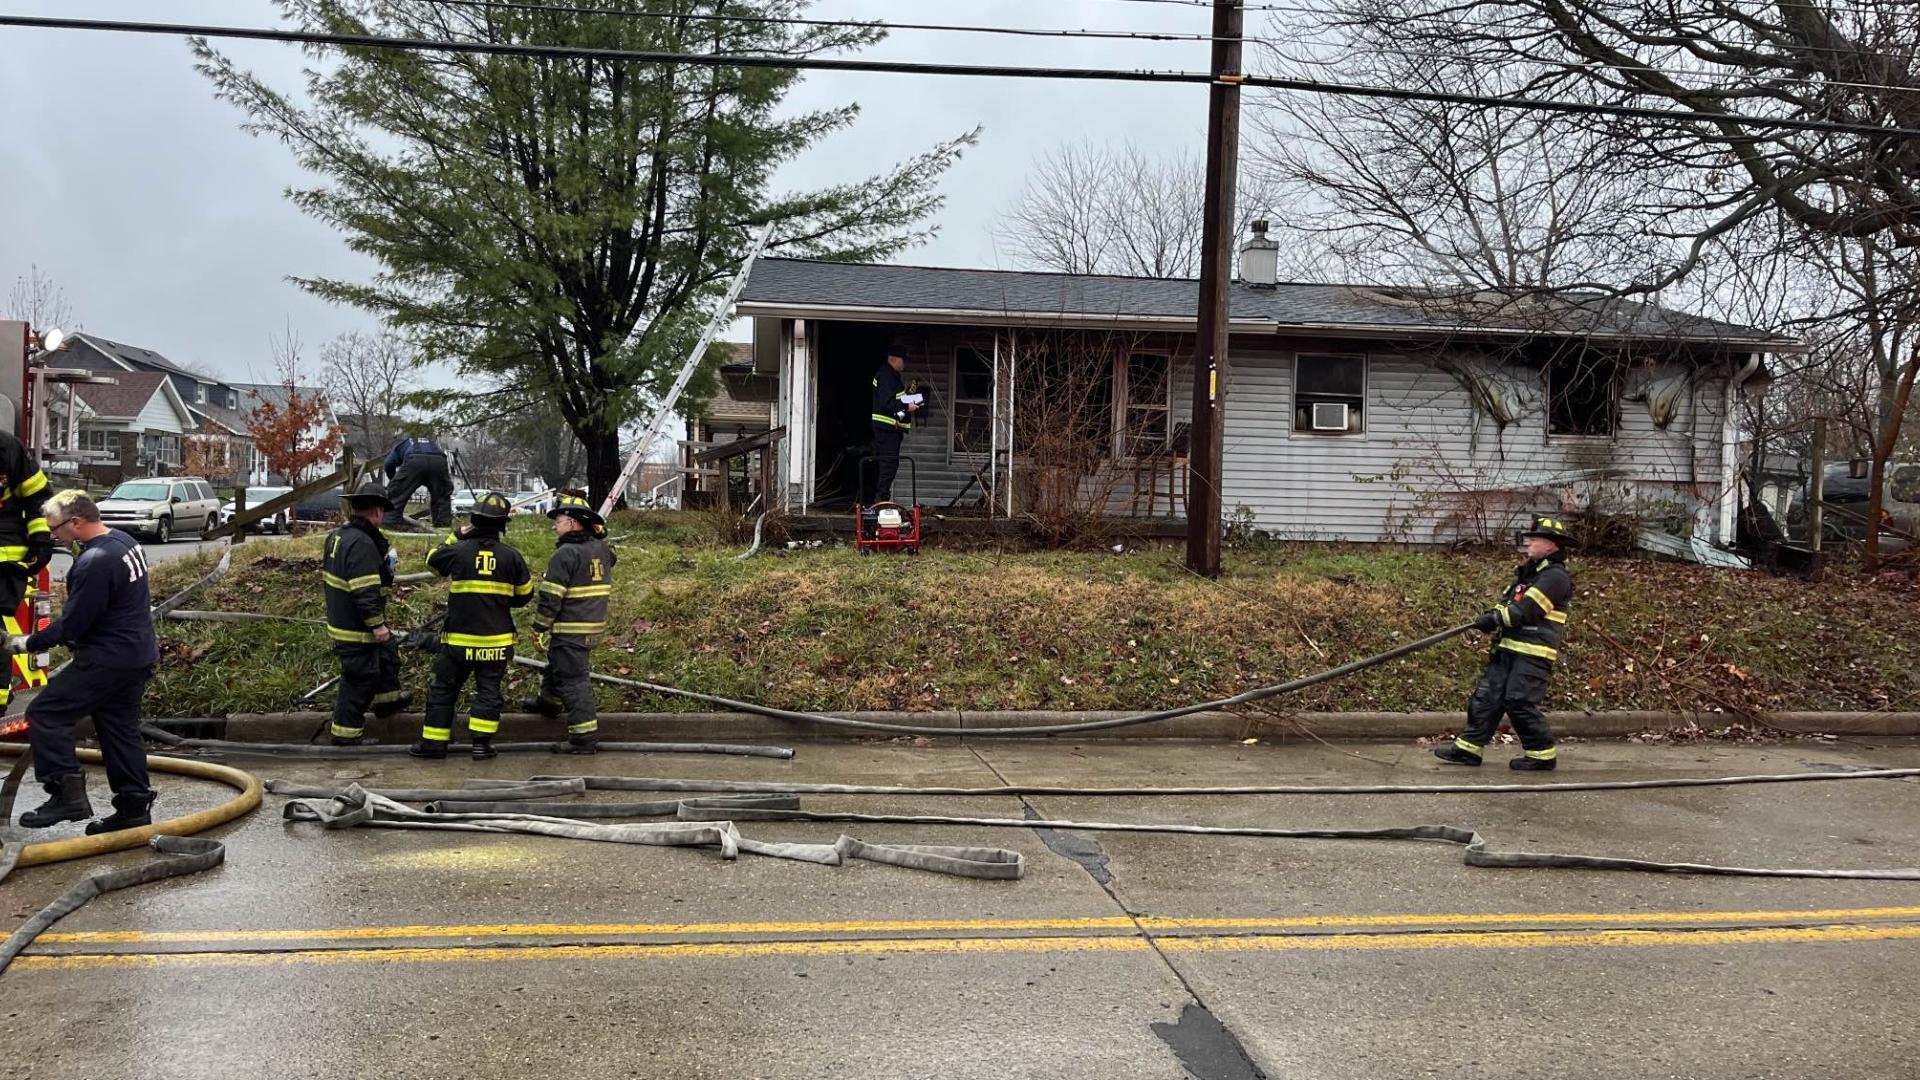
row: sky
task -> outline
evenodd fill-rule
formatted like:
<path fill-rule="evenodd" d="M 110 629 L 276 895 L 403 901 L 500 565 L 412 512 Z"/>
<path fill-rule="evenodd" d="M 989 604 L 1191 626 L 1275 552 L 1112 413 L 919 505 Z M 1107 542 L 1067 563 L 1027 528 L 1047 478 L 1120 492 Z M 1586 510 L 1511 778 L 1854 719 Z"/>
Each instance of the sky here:
<path fill-rule="evenodd" d="M 340 233 L 294 209 L 284 191 L 311 183 L 282 144 L 241 131 L 239 109 L 215 99 L 181 38 L 0 27 L 0 128 L 7 148 L 0 169 L 0 299 L 35 264 L 61 287 L 87 331 L 151 349 L 232 380 L 272 381 L 271 338 L 292 328 L 312 358 L 320 343 L 343 331 L 375 328 L 370 316 L 309 297 L 289 281 L 290 276 L 370 278 L 374 265 L 347 248 Z M 996 217 L 1015 199 L 1033 162 L 1064 141 L 1133 142 L 1171 155 L 1197 152 L 1205 133 L 1205 87 L 812 72 L 787 100 L 794 110 L 858 101 L 863 114 L 852 128 L 818 144 L 782 172 L 778 185 L 801 190 L 876 173 L 941 139 L 981 126 L 981 142 L 946 176 L 938 238 L 899 260 L 934 265 L 1011 266 L 991 235 Z M 1106 0 L 819 0 L 809 15 L 1003 26 L 1207 32 L 1210 14 L 1203 6 Z M 1016 37 L 898 31 L 863 58 L 1016 65 L 1206 69 L 1205 43 Z M 279 25 L 269 0 L 176 0 L 162 6 L 121 0 L 8 0 L 7 13 L 253 26 Z M 228 40 L 219 47 L 284 90 L 298 90 L 302 56 L 293 46 Z"/>

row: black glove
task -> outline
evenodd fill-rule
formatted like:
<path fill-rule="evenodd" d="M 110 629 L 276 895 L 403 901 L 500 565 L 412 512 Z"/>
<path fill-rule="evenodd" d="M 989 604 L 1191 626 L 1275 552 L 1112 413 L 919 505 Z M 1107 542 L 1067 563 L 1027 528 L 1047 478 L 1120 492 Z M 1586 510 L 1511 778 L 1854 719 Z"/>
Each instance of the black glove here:
<path fill-rule="evenodd" d="M 41 534 L 29 539 L 26 546 L 27 550 L 26 566 L 27 576 L 31 577 L 36 575 L 49 564 L 55 550 L 55 545 L 50 535 Z"/>
<path fill-rule="evenodd" d="M 1492 633 L 1500 627 L 1499 615 L 1491 609 L 1477 616 L 1472 625 L 1474 629 L 1484 633 Z"/>

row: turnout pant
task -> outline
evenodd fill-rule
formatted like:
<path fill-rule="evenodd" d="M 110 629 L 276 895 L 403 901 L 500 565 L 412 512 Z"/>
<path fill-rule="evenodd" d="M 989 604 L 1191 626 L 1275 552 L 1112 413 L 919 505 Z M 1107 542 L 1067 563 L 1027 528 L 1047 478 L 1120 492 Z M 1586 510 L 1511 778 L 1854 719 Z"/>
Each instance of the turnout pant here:
<path fill-rule="evenodd" d="M 892 497 L 892 487 L 899 468 L 901 448 L 905 433 L 902 429 L 888 425 L 874 424 L 871 443 L 874 462 L 874 485 L 870 502 L 889 501 Z"/>
<path fill-rule="evenodd" d="M 570 635 L 554 635 L 549 640 L 546 670 L 543 677 L 540 698 L 545 703 L 561 707 L 568 722 L 568 735 L 590 734 L 597 731 L 596 707 L 590 677 L 591 642 L 588 638 Z"/>
<path fill-rule="evenodd" d="M 390 640 L 387 644 L 335 642 L 334 650 L 340 662 L 341 673 L 331 723 L 331 735 L 343 738 L 360 737 L 364 730 L 364 716 L 370 710 L 383 718 L 395 712 L 402 696 L 400 673 L 401 667 L 397 644 Z"/>
<path fill-rule="evenodd" d="M 401 514 L 405 514 L 408 501 L 420 488 L 425 487 L 428 493 L 432 523 L 437 527 L 449 527 L 452 523 L 452 483 L 448 460 L 444 455 L 416 453 L 409 457 L 398 467 L 389 486 L 389 499 Z"/>
<path fill-rule="evenodd" d="M 142 696 L 154 667 L 124 668 L 107 667 L 78 657 L 26 706 L 36 779 L 43 783 L 82 772 L 75 752 L 76 728 L 81 720 L 91 716 L 111 789 L 115 795 L 152 796 L 143 741 L 139 730 Z"/>
<path fill-rule="evenodd" d="M 30 579 L 16 574 L 0 572 L 0 629 L 9 636 L 30 633 L 30 628 L 21 624 L 17 617 L 20 605 L 34 596 L 36 591 Z M 12 659 L 8 669 L 0 673 L 0 715 L 6 714 L 10 708 L 15 677 L 28 689 L 44 686 L 47 680 L 46 672 L 32 666 L 27 654 L 17 654 Z"/>
<path fill-rule="evenodd" d="M 1468 703 L 1468 724 L 1455 741 L 1456 747 L 1478 757 L 1492 739 L 1503 717 L 1510 721 L 1528 757 L 1545 760 L 1556 758 L 1555 741 L 1541 709 L 1549 684 L 1551 665 L 1546 661 L 1496 647 Z"/>
<path fill-rule="evenodd" d="M 469 711 L 468 728 L 473 736 L 490 736 L 497 732 L 503 707 L 502 681 L 512 654 L 506 649 L 474 649 L 443 644 L 436 659 L 432 681 L 425 700 L 422 739 L 429 741 L 450 741 L 456 704 L 461 691 L 470 674 L 474 683 L 474 697 Z M 469 659 L 469 653 L 491 654 L 487 660 Z"/>

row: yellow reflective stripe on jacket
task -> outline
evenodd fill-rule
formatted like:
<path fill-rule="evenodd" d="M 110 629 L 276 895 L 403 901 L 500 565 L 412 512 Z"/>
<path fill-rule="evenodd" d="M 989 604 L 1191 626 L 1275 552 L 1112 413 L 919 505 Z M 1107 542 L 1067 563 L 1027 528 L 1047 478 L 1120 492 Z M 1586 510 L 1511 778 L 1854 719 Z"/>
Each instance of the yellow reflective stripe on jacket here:
<path fill-rule="evenodd" d="M 507 582 L 487 580 L 455 580 L 450 583 L 448 591 L 452 594 L 480 594 L 510 596 L 514 594 L 514 586 Z"/>
<path fill-rule="evenodd" d="M 511 646 L 515 637 L 512 633 L 481 635 L 457 633 L 446 633 L 442 639 L 445 644 L 462 647 L 481 648 L 495 648 Z"/>
<path fill-rule="evenodd" d="M 540 591 L 552 595 L 564 597 L 567 593 L 567 588 L 561 583 L 549 580 L 542 580 L 537 587 Z"/>
<path fill-rule="evenodd" d="M 50 529 L 44 516 L 39 516 L 28 520 L 27 525 L 27 534 L 31 537 L 50 533 Z"/>
<path fill-rule="evenodd" d="M 16 496 L 30 496 L 39 492 L 48 486 L 48 479 L 44 471 L 37 470 L 34 474 L 11 488 L 11 493 Z"/>
<path fill-rule="evenodd" d="M 24 546 L 0 546 L 0 562 L 24 562 L 28 556 L 28 549 Z"/>
<path fill-rule="evenodd" d="M 1555 611 L 1555 607 L 1551 600 L 1537 587 L 1529 586 L 1525 593 L 1525 597 L 1534 601 L 1544 613 L 1551 613 Z"/>
<path fill-rule="evenodd" d="M 1512 627 L 1512 622 L 1509 604 L 1503 603 L 1497 606 L 1496 610 L 1503 626 Z"/>
<path fill-rule="evenodd" d="M 343 629 L 327 626 L 328 634 L 333 640 L 354 643 L 371 643 L 376 640 L 371 632 Z"/>
<path fill-rule="evenodd" d="M 327 571 L 322 571 L 323 581 L 325 585 L 348 592 L 354 592 L 362 589 L 379 587 L 381 583 L 380 574 L 365 575 L 350 579 L 345 578 Z"/>
<path fill-rule="evenodd" d="M 1549 621 L 1561 624 L 1567 623 L 1568 619 L 1568 613 L 1563 611 L 1555 611 L 1547 612 L 1546 619 Z"/>
<path fill-rule="evenodd" d="M 871 418 L 873 422 L 906 429 L 910 428 L 910 424 L 899 420 L 892 416 L 878 413 L 872 413 Z"/>
<path fill-rule="evenodd" d="M 1533 656 L 1552 661 L 1558 660 L 1558 650 L 1553 647 L 1508 639 L 1503 638 L 1497 643 L 1497 647 L 1525 655 Z"/>
<path fill-rule="evenodd" d="M 553 624 L 550 632 L 558 634 L 572 634 L 589 635 L 603 633 L 607 624 L 603 622 L 561 622 Z"/>
<path fill-rule="evenodd" d="M 534 589 L 534 584 L 530 577 L 527 581 L 517 584 L 512 587 L 512 595 L 517 596 L 530 596 Z"/>
<path fill-rule="evenodd" d="M 567 587 L 561 595 L 568 598 L 599 597 L 611 595 L 611 585 L 605 584 Z"/>

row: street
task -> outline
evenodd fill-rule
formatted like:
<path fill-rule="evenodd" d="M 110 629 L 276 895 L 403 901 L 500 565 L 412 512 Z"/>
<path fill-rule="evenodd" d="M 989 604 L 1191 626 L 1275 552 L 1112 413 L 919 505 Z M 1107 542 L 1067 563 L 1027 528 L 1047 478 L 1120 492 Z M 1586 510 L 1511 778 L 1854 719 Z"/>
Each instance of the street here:
<path fill-rule="evenodd" d="M 173 540 L 166 545 L 144 540 L 142 547 L 150 564 L 164 562 L 187 557 L 202 551 L 215 550 L 229 542 L 225 539 L 207 540 L 190 538 Z M 54 581 L 63 580 L 72 563 L 71 557 L 63 551 L 56 553 L 48 568 Z"/>
<path fill-rule="evenodd" d="M 1456 846 L 1420 842 L 1262 839 L 885 824 L 742 822 L 749 838 L 1005 846 L 1025 856 L 1023 881 L 974 881 L 861 862 L 839 868 L 695 849 L 614 846 L 553 838 L 368 829 L 332 832 L 283 820 L 272 794 L 260 811 L 227 830 L 224 868 L 103 897 L 59 924 L 0 978 L 10 1032 L 0 1076 L 126 1078 L 246 1075 L 460 1077 L 1272 1077 L 1910 1077 L 1910 1006 L 1920 982 L 1920 883 L 1467 868 Z M 933 798 L 809 795 L 807 808 L 1112 821 L 1347 827 L 1443 823 L 1477 827 L 1496 848 L 1777 867 L 1890 867 L 1920 864 L 1920 784 L 1867 781 L 1539 795 Z M 318 784 L 455 787 L 464 778 L 576 773 L 915 785 L 1057 784 L 1061 786 L 1510 782 L 1506 768 L 1442 771 L 1415 745 L 1255 746 L 1122 741 L 801 743 L 793 761 L 669 755 L 505 756 L 493 762 L 230 760 L 258 775 Z M 1568 743 L 1558 780 L 1706 776 L 1920 765 L 1920 744 L 1875 740 L 1671 746 Z M 87 872 L 146 855 L 21 870 L 0 886 L 0 909 L 16 923 Z M 220 787 L 159 777 L 168 817 L 224 800 Z M 592 791 L 598 802 L 657 797 Z"/>

